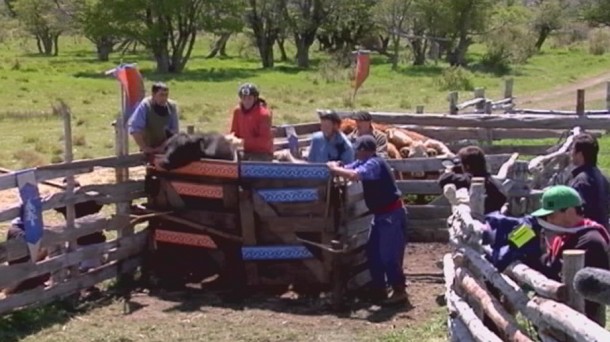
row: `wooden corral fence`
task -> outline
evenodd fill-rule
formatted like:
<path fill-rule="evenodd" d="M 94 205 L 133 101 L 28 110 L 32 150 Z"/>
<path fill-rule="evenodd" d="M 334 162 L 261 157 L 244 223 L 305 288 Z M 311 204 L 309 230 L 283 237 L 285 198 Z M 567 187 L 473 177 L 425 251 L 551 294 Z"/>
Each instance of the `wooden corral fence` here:
<path fill-rule="evenodd" d="M 150 228 L 154 235 L 158 250 L 171 244 L 191 245 L 203 253 L 196 258 L 207 261 L 199 263 L 196 269 L 204 276 L 235 273 L 243 260 L 247 284 L 252 286 L 265 285 L 293 285 L 295 289 L 332 288 L 336 306 L 347 289 L 357 289 L 369 281 L 363 248 L 367 240 L 372 217 L 364 204 L 363 191 L 360 183 L 345 183 L 331 176 L 326 164 L 301 164 L 261 162 L 220 161 L 204 159 L 170 171 L 149 166 L 147 173 L 147 189 L 151 189 L 147 208 L 161 214 L 150 221 Z M 154 262 L 162 278 L 164 271 L 160 265 L 167 264 L 167 272 L 171 273 L 181 261 L 165 256 Z"/>
<path fill-rule="evenodd" d="M 145 197 L 144 181 L 130 181 L 126 176 L 126 170 L 145 164 L 142 155 L 122 155 L 112 157 L 72 161 L 71 116 L 68 107 L 61 103 L 55 108 L 64 119 L 65 162 L 0 175 L 0 191 L 14 190 L 23 191 L 27 187 L 35 190 L 40 183 L 52 184 L 49 180 L 66 178 L 66 185 L 62 190 L 44 198 L 37 196 L 29 198 L 24 205 L 25 221 L 42 219 L 29 210 L 38 203 L 42 211 L 66 207 L 66 223 L 44 227 L 39 243 L 35 246 L 20 239 L 10 240 L 0 243 L 0 289 L 10 288 L 28 279 L 49 275 L 51 280 L 41 287 L 6 295 L 0 301 L 0 315 L 17 309 L 51 302 L 58 299 L 69 297 L 106 280 L 133 273 L 141 263 L 142 253 L 147 243 L 147 230 L 134 232 L 134 222 L 129 212 L 129 202 Z M 84 185 L 75 191 L 73 176 L 90 172 L 97 168 L 116 168 L 117 180 L 106 184 Z M 75 219 L 74 205 L 89 201 L 94 201 L 101 204 L 116 204 L 115 214 L 110 215 L 100 213 Z M 117 232 L 117 238 L 99 244 L 80 246 L 75 242 L 78 238 L 104 230 Z M 12 206 L 0 208 L 0 223 L 21 217 L 22 203 L 16 203 Z M 83 260 L 103 259 L 102 265 L 84 272 L 79 272 L 79 265 Z M 50 257 L 36 261 L 36 250 L 46 249 Z M 30 261 L 8 265 L 4 263 L 29 256 Z M 30 232 L 26 230 L 26 240 L 31 241 Z M 117 145 L 117 152 L 122 149 Z"/>
<path fill-rule="evenodd" d="M 501 166 L 509 161 L 513 153 L 530 157 L 548 154 L 566 146 L 566 140 L 576 132 L 585 131 L 599 137 L 605 130 L 610 129 L 610 115 L 549 115 L 499 114 L 495 115 L 475 114 L 452 115 L 448 114 L 422 114 L 371 112 L 373 122 L 403 128 L 443 142 L 455 152 L 461 147 L 473 144 L 481 146 L 486 153 L 489 169 L 492 174 L 497 174 Z M 448 235 L 444 221 L 452 211 L 443 196 L 436 179 L 410 179 L 396 181 L 404 195 L 428 195 L 437 197 L 425 206 L 408 203 L 407 207 L 409 212 L 411 241 L 447 241 Z M 275 127 L 276 148 L 303 148 L 310 144 L 311 134 L 319 130 L 319 122 L 298 124 Z M 509 197 L 517 199 L 528 193 L 541 189 L 546 180 L 539 173 L 536 183 L 528 177 L 531 173 L 526 162 L 513 163 L 510 174 L 503 175 L 499 181 L 509 180 L 514 184 L 507 186 Z M 389 163 L 395 171 L 409 173 L 419 173 L 423 172 L 437 175 L 445 169 L 440 158 L 423 158 L 389 159 Z M 495 144 L 501 141 L 510 141 L 527 139 L 528 144 Z M 565 158 L 553 158 L 555 168 L 566 163 Z M 353 112 L 337 112 L 344 118 L 349 118 Z M 552 167 L 545 168 L 545 177 Z"/>
<path fill-rule="evenodd" d="M 489 246 L 482 246 L 480 237 L 485 224 L 481 221 L 485 190 L 483 179 L 475 178 L 470 190 L 464 189 L 456 190 L 454 185 L 445 186 L 444 192 L 452 205 L 452 215 L 448 221 L 451 234 L 450 240 L 455 249 L 453 253 L 446 254 L 443 259 L 443 267 L 446 286 L 445 297 L 449 313 L 448 324 L 451 341 L 571 341 L 610 341 L 610 332 L 585 316 L 583 298 L 573 285 L 577 271 L 581 276 L 576 278 L 587 279 L 589 285 L 585 286 L 588 298 L 607 303 L 607 298 L 603 299 L 598 295 L 603 292 L 598 287 L 590 285 L 590 280 L 595 280 L 588 270 L 581 270 L 584 264 L 584 251 L 576 250 L 566 250 L 563 254 L 562 282 L 558 282 L 550 279 L 520 262 L 513 262 L 500 274 L 484 255 L 490 253 Z M 517 311 L 525 321 L 525 325 L 517 320 Z M 533 324 L 534 329 L 523 329 Z M 529 294 L 526 288 L 533 292 L 533 297 Z M 600 321 L 605 322 L 605 318 L 600 316 Z M 583 272 L 590 273 L 583 276 Z"/>
<path fill-rule="evenodd" d="M 575 110 L 557 110 L 538 108 L 517 108 L 518 97 L 515 97 L 513 93 L 514 80 L 509 78 L 504 81 L 503 98 L 499 100 L 494 100 L 486 97 L 484 88 L 475 88 L 471 99 L 466 100 L 458 103 L 459 93 L 456 91 L 449 92 L 447 97 L 448 103 L 448 113 L 453 115 L 462 114 L 495 114 L 499 113 L 522 114 L 555 115 L 561 114 L 568 115 L 581 115 L 610 114 L 610 82 L 606 82 L 606 109 L 599 109 L 587 110 L 586 107 L 585 89 L 577 89 L 575 93 Z M 417 106 L 416 113 L 420 114 L 424 112 L 424 106 Z"/>

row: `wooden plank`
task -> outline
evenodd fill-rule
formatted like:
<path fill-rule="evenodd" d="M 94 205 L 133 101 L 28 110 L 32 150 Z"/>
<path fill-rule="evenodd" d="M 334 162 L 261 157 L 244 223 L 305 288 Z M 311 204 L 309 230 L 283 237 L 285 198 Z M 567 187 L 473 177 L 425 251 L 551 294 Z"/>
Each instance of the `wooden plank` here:
<path fill-rule="evenodd" d="M 261 217 L 260 226 L 262 230 L 268 230 L 275 233 L 282 234 L 280 233 L 305 232 L 322 232 L 326 226 L 332 223 L 332 218 L 314 217 Z"/>
<path fill-rule="evenodd" d="M 551 149 L 555 145 L 546 144 L 542 145 L 503 145 L 481 146 L 485 153 L 492 154 L 500 154 L 513 153 L 517 152 L 521 155 L 540 155 L 547 154 L 549 149 Z M 453 150 L 458 150 L 458 148 L 454 146 L 451 146 Z M 463 144 L 462 147 L 472 145 L 470 144 Z"/>
<path fill-rule="evenodd" d="M 407 159 L 398 159 L 387 160 L 391 167 L 397 171 L 402 172 L 434 172 L 444 170 L 445 168 L 442 164 L 443 158 L 409 158 Z M 488 167 L 492 173 L 496 173 L 504 162 L 505 162 L 510 158 L 511 154 L 503 154 L 499 155 L 487 155 L 486 158 Z"/>
<path fill-rule="evenodd" d="M 47 247 L 63 243 L 66 241 L 104 230 L 117 229 L 129 223 L 128 219 L 124 217 L 105 218 L 100 214 L 95 214 L 75 219 L 75 225 L 76 229 L 68 230 L 65 225 L 48 228 L 44 230 L 41 243 L 41 247 Z M 11 240 L 0 243 L 0 263 L 21 258 L 29 255 L 26 242 L 23 240 L 18 239 L 16 240 Z"/>
<path fill-rule="evenodd" d="M 484 114 L 463 114 L 459 115 L 435 114 L 393 113 L 385 112 L 371 112 L 374 121 L 386 124 L 404 124 L 424 126 L 464 127 L 487 128 L 502 128 L 506 129 L 517 128 L 546 129 L 569 129 L 578 126 L 586 130 L 606 130 L 610 129 L 610 117 L 607 115 L 592 115 L 580 117 L 575 115 L 532 115 L 510 114 L 496 114 L 492 115 Z M 352 114 L 348 112 L 338 112 L 339 116 L 347 117 Z"/>
<path fill-rule="evenodd" d="M 369 210 L 364 201 L 365 200 L 358 200 L 360 201 L 349 203 L 347 203 L 346 208 L 345 214 L 348 221 L 362 216 L 370 212 L 369 211 Z"/>
<path fill-rule="evenodd" d="M 438 184 L 437 180 L 399 180 L 395 182 L 403 195 L 415 194 L 428 195 L 438 195 L 442 193 L 439 185 Z M 530 191 L 526 189 L 512 187 L 508 193 L 509 197 L 513 197 L 528 196 L 537 194 L 539 192 L 534 190 Z"/>
<path fill-rule="evenodd" d="M 452 212 L 450 206 L 432 205 L 406 205 L 407 210 L 409 219 L 445 219 L 450 216 Z"/>
<path fill-rule="evenodd" d="M 240 227 L 241 225 L 243 243 L 244 247 L 253 246 L 257 245 L 256 234 L 255 214 L 252 197 L 256 195 L 251 191 L 242 191 L 240 194 L 239 208 L 240 216 Z M 257 285 L 259 282 L 258 270 L 257 265 L 251 262 L 244 262 L 247 276 L 247 281 L 248 285 Z"/>
<path fill-rule="evenodd" d="M 247 261 L 262 260 L 293 260 L 310 259 L 315 258 L 306 246 L 298 245 L 289 246 L 285 245 L 279 246 L 246 246 L 242 247 L 242 258 Z"/>
<path fill-rule="evenodd" d="M 57 271 L 63 269 L 78 265 L 81 261 L 97 257 L 101 258 L 105 254 L 116 248 L 117 243 L 120 243 L 119 251 L 122 258 L 128 257 L 132 255 L 140 254 L 146 246 L 148 231 L 142 231 L 137 234 L 108 242 L 80 247 L 68 253 L 46 259 L 37 263 L 30 262 L 6 266 L 0 266 L 0 288 L 11 286 L 28 279 Z M 116 250 L 114 254 L 118 255 Z"/>
<path fill-rule="evenodd" d="M 139 258 L 134 258 L 124 262 L 121 269 L 119 270 L 116 260 L 101 267 L 74 278 L 67 282 L 58 284 L 46 289 L 39 288 L 12 295 L 4 299 L 0 300 L 0 314 L 6 314 L 15 310 L 35 304 L 40 305 L 46 304 L 72 295 L 76 292 L 93 286 L 101 282 L 118 276 L 119 272 L 128 273 L 132 272 L 139 266 L 141 262 Z"/>
<path fill-rule="evenodd" d="M 158 242 L 162 242 L 174 244 L 198 247 L 201 247 L 209 249 L 217 249 L 218 247 L 211 237 L 207 235 L 203 234 L 197 234 L 181 232 L 172 231 L 160 229 L 155 229 L 154 234 L 154 240 Z"/>
<path fill-rule="evenodd" d="M 285 163 L 263 162 L 242 162 L 240 165 L 240 174 L 242 178 L 270 178 L 293 179 L 315 179 L 326 180 L 331 176 L 328 167 L 324 164 L 299 164 Z"/>
<path fill-rule="evenodd" d="M 65 206 L 69 202 L 75 204 L 93 200 L 101 204 L 115 203 L 119 200 L 134 199 L 140 198 L 145 196 L 143 181 L 131 181 L 120 185 L 114 184 L 92 185 L 83 186 L 78 189 L 75 194 L 70 196 L 65 192 L 58 192 L 47 197 L 42 200 L 43 210 L 47 210 Z M 19 216 L 20 204 L 18 202 L 13 206 L 0 211 L 0 222 L 10 220 Z"/>
<path fill-rule="evenodd" d="M 177 181 L 171 181 L 170 184 L 179 195 L 206 198 L 223 199 L 223 188 L 222 186 L 203 184 L 190 183 Z"/>
<path fill-rule="evenodd" d="M 239 231 L 239 227 L 237 214 L 234 213 L 218 212 L 207 210 L 202 209 L 203 210 L 181 210 L 175 213 L 176 216 L 211 227 L 221 230 L 230 231 Z M 164 217 L 160 217 L 159 220 L 162 221 Z"/>
<path fill-rule="evenodd" d="M 284 203 L 280 203 L 278 202 L 271 205 L 275 209 L 279 216 L 305 216 L 309 217 L 316 216 L 324 216 L 326 209 L 326 203 L 320 201 L 316 202 L 306 202 Z"/>
<path fill-rule="evenodd" d="M 290 148 L 290 146 L 289 141 L 285 138 L 275 138 L 274 141 L 274 150 L 276 151 Z M 297 146 L 300 148 L 307 147 L 311 145 L 311 136 L 300 136 L 298 137 Z"/>
<path fill-rule="evenodd" d="M 296 134 L 299 135 L 310 134 L 315 132 L 320 131 L 320 122 L 310 122 L 308 123 L 302 123 L 293 125 L 289 125 L 294 129 Z M 287 137 L 286 130 L 286 126 L 279 126 L 274 128 L 274 137 L 277 138 L 283 137 Z"/>
<path fill-rule="evenodd" d="M 349 237 L 355 234 L 358 234 L 363 231 L 367 231 L 370 229 L 374 215 L 371 214 L 366 216 L 358 218 L 348 222 L 345 222 L 346 226 L 346 233 Z"/>
<path fill-rule="evenodd" d="M 282 189 L 257 189 L 256 191 L 261 198 L 266 202 L 304 202 L 319 201 L 319 192 L 317 188 L 284 188 Z"/>
<path fill-rule="evenodd" d="M 116 167 L 114 166 L 131 167 L 140 166 L 146 164 L 142 154 L 133 154 L 123 158 L 109 157 L 93 159 L 79 160 L 64 164 L 54 164 L 42 166 L 35 168 L 37 182 L 40 182 L 59 178 L 63 178 L 70 174 L 75 175 L 85 173 L 92 172 L 94 167 Z M 10 173 L 8 174 L 0 175 L 0 190 L 3 190 L 17 187 L 16 173 Z"/>
<path fill-rule="evenodd" d="M 421 134 L 430 138 L 449 143 L 462 140 L 481 140 L 482 137 L 480 128 L 448 127 L 439 126 L 437 127 L 429 126 L 399 125 L 398 127 Z M 510 129 L 496 128 L 492 128 L 483 133 L 492 141 L 505 140 L 528 140 L 554 138 L 560 138 L 565 134 L 565 130 L 516 128 Z M 598 137 L 602 135 L 603 131 L 596 130 L 588 132 Z"/>

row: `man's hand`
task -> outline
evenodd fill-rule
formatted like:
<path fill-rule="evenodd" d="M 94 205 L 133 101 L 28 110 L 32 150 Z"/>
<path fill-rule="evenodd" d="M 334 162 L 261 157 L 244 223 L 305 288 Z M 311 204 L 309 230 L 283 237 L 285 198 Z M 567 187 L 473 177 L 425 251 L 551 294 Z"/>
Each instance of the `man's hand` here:
<path fill-rule="evenodd" d="M 340 163 L 336 161 L 330 161 L 326 163 L 328 164 L 327 165 L 331 171 L 337 171 L 335 170 L 340 169 Z"/>

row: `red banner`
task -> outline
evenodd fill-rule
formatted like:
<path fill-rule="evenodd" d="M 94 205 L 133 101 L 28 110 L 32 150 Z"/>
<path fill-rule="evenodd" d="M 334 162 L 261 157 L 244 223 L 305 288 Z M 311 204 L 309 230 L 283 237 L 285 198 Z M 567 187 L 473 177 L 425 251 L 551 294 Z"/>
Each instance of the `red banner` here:
<path fill-rule="evenodd" d="M 357 91 L 365 81 L 369 74 L 370 59 L 369 54 L 370 53 L 366 52 L 358 51 L 356 57 L 355 75 L 353 84 L 353 88 Z"/>

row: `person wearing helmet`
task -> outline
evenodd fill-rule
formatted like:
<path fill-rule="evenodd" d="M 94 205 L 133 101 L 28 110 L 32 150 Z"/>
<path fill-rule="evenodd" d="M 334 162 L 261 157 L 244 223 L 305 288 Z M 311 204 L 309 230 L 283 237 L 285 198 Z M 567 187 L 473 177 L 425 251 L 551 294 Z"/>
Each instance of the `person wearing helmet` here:
<path fill-rule="evenodd" d="M 405 276 L 403 270 L 403 264 L 406 240 L 407 214 L 401 199 L 402 194 L 398 188 L 390 167 L 385 160 L 376 154 L 377 142 L 372 135 L 364 135 L 357 138 L 354 144 L 357 160 L 343 167 L 337 162 L 328 162 L 328 167 L 333 174 L 354 181 L 362 181 L 364 200 L 369 210 L 374 215 L 366 250 L 372 282 L 372 300 L 385 300 L 385 304 L 409 304 L 405 286 Z M 387 284 L 392 288 L 392 294 L 388 299 Z"/>
<path fill-rule="evenodd" d="M 239 105 L 233 110 L 232 122 L 230 132 L 238 138 L 242 139 L 244 147 L 243 160 L 272 161 L 273 155 L 272 113 L 265 101 L 259 96 L 259 92 L 256 86 L 250 83 L 247 83 L 240 86 L 238 90 L 238 94 L 240 101 Z"/>

